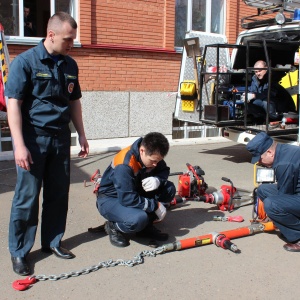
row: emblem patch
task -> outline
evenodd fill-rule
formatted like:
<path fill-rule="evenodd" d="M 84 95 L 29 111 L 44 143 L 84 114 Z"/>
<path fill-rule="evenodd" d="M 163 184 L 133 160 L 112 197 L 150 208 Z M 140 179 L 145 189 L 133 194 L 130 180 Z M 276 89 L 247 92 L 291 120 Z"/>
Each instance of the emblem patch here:
<path fill-rule="evenodd" d="M 68 92 L 71 94 L 73 91 L 74 87 L 74 83 L 72 81 L 70 84 L 69 82 L 68 88 Z"/>

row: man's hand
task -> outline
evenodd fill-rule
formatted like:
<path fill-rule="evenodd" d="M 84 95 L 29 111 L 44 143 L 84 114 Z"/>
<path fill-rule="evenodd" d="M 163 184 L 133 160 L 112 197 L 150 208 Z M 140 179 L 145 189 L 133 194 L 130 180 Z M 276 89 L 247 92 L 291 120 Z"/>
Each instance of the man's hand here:
<path fill-rule="evenodd" d="M 30 164 L 33 164 L 33 161 L 30 153 L 26 147 L 27 146 L 20 146 L 15 148 L 14 157 L 15 155 L 15 161 L 18 166 L 28 171 L 30 171 Z"/>
<path fill-rule="evenodd" d="M 78 156 L 82 158 L 86 158 L 88 156 L 89 152 L 89 145 L 87 141 L 85 136 L 80 136 L 79 138 L 79 142 L 81 146 L 81 149 L 79 153 L 78 152 Z"/>
<path fill-rule="evenodd" d="M 163 220 L 165 218 L 167 211 L 164 205 L 160 202 L 158 202 L 158 208 L 155 212 L 156 216 L 157 214 L 158 220 L 155 220 L 155 222 L 159 222 Z"/>
<path fill-rule="evenodd" d="M 159 187 L 160 183 L 159 179 L 156 177 L 149 177 L 147 178 L 146 178 L 142 180 L 142 184 L 143 188 L 146 192 L 155 190 Z"/>

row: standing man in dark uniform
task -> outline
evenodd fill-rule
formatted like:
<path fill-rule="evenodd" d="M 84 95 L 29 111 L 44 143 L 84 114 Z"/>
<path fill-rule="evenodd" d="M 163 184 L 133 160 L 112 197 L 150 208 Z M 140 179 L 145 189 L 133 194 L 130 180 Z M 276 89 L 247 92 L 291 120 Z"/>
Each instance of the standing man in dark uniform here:
<path fill-rule="evenodd" d="M 121 150 L 115 157 L 104 173 L 102 177 L 97 199 L 97 207 L 101 215 L 108 220 L 105 225 L 105 230 L 109 235 L 111 244 L 118 247 L 125 247 L 129 245 L 129 240 L 125 234 L 137 233 L 139 237 L 147 237 L 158 240 L 168 240 L 168 234 L 160 232 L 157 228 L 153 226 L 153 222 L 162 220 L 166 214 L 166 209 L 163 204 L 171 202 L 175 195 L 176 189 L 173 183 L 168 180 L 170 170 L 164 159 L 169 150 L 169 144 L 167 139 L 163 134 L 156 132 L 152 132 L 135 141 L 132 145 Z"/>
<path fill-rule="evenodd" d="M 40 189 L 43 183 L 43 209 L 41 219 L 41 239 L 42 251 L 52 253 L 60 258 L 69 259 L 75 257 L 73 253 L 61 247 L 61 240 L 65 231 L 68 206 L 68 197 L 70 181 L 70 136 L 69 122 L 72 121 L 77 131 L 81 148 L 79 156 L 86 157 L 89 151 L 89 146 L 85 134 L 82 120 L 81 103 L 81 92 L 78 80 L 78 68 L 76 62 L 67 55 L 73 45 L 73 41 L 76 37 L 77 27 L 76 21 L 68 14 L 63 12 L 58 12 L 49 19 L 47 29 L 47 36 L 36 47 L 32 48 L 16 57 L 12 62 L 6 86 L 5 93 L 8 98 L 8 120 L 14 144 L 14 152 L 17 169 L 17 181 L 12 205 L 9 229 L 9 247 L 14 271 L 20 275 L 27 275 L 31 273 L 26 257 L 34 243 L 38 221 Z"/>
<path fill-rule="evenodd" d="M 259 199 L 263 201 L 265 212 L 288 242 L 283 247 L 286 251 L 300 252 L 300 147 L 293 145 L 277 143 L 263 131 L 254 137 L 247 145 L 247 149 L 252 155 L 252 163 L 259 163 L 267 167 L 274 169 L 276 178 L 276 184 L 262 184 L 258 187 L 257 192 Z"/>

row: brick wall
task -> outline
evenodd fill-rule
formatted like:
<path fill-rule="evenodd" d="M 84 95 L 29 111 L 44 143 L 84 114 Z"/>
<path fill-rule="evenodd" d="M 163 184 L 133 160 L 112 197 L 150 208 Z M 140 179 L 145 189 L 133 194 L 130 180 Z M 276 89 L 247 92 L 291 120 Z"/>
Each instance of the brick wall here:
<path fill-rule="evenodd" d="M 80 71 L 80 77 L 81 87 L 83 91 L 175 91 L 177 87 L 179 78 L 179 71 L 181 59 L 181 55 L 177 54 L 161 53 L 123 50 L 101 49 L 75 49 L 70 54 L 78 63 Z"/>
<path fill-rule="evenodd" d="M 226 17 L 226 35 L 228 39 L 228 43 L 233 44 L 234 44 L 239 33 L 244 30 L 241 26 L 241 19 L 247 16 L 253 15 L 257 13 L 257 9 L 246 5 L 242 0 L 227 0 Z"/>
<path fill-rule="evenodd" d="M 80 70 L 81 85 L 83 90 L 92 91 L 175 91 L 178 83 L 181 55 L 174 52 L 174 26 L 175 6 L 173 0 L 136 0 L 120 1 L 116 0 L 104 1 L 80 1 L 80 40 L 84 48 L 72 51 L 71 55 L 77 60 Z"/>
<path fill-rule="evenodd" d="M 181 54 L 175 53 L 174 48 L 175 7 L 174 0 L 130 0 L 126 1 L 112 0 L 93 0 L 89 1 L 79 1 L 79 21 L 78 36 L 83 48 L 74 48 L 70 54 L 79 64 L 81 86 L 83 91 L 177 91 L 181 60 Z M 241 18 L 255 14 L 257 9 L 246 6 L 242 0 L 227 0 L 226 20 L 226 34 L 229 43 L 234 43 L 239 32 L 243 30 L 240 26 Z M 11 59 L 31 46 L 9 45 L 9 51 Z"/>
<path fill-rule="evenodd" d="M 96 44 L 105 43 L 110 44 L 139 46 L 173 49 L 174 45 L 174 36 L 173 32 L 175 8 L 174 1 L 170 0 L 129 0 L 125 1 L 113 0 L 108 1 L 91 1 L 91 21 L 92 19 L 91 43 Z"/>

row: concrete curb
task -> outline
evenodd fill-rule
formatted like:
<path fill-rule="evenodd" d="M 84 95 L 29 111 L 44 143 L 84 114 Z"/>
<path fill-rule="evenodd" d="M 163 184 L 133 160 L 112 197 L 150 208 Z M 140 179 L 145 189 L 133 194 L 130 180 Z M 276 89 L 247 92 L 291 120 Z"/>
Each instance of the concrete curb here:
<path fill-rule="evenodd" d="M 88 155 L 92 155 L 99 154 L 109 152 L 114 152 L 118 151 L 127 146 L 131 145 L 138 137 L 134 137 L 130 138 L 119 138 L 113 139 L 93 140 L 89 140 L 90 150 L 90 154 Z M 223 137 L 207 137 L 199 138 L 177 139 L 171 139 L 171 136 L 167 136 L 171 147 L 175 146 L 203 144 L 224 143 L 229 142 L 229 140 Z M 0 152 L 0 161 L 10 160 L 14 159 L 13 155 L 13 151 L 6 151 L 4 152 Z M 71 146 L 71 156 L 77 156 L 80 150 L 80 146 Z"/>
<path fill-rule="evenodd" d="M 90 155 L 92 155 L 109 152 L 113 152 L 118 151 L 130 145 L 139 138 L 137 136 L 132 138 L 121 138 L 105 140 L 96 140 L 98 141 L 89 140 L 90 151 Z M 224 142 L 225 143 L 230 141 L 223 137 L 211 137 L 199 138 L 177 139 L 172 139 L 167 136 L 168 140 L 169 138 L 170 147 L 177 146 L 187 145 L 206 144 L 220 143 Z M 72 147 L 71 151 L 71 155 L 74 156 L 78 154 L 80 150 L 79 146 L 75 147 Z"/>

